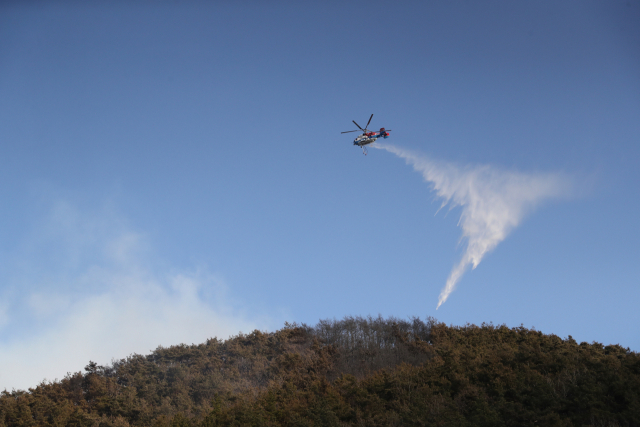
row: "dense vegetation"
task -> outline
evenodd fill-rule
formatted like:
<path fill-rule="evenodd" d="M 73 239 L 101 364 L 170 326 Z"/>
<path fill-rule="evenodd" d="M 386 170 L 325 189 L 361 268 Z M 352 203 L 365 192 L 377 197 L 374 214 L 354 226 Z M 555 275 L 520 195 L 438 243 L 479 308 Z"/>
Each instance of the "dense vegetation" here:
<path fill-rule="evenodd" d="M 322 321 L 314 327 L 287 324 L 279 332 L 242 334 L 225 341 L 210 339 L 205 344 L 159 348 L 148 356 L 134 355 L 105 367 L 90 362 L 83 373 L 70 374 L 60 382 L 43 383 L 28 391 L 3 392 L 0 398 L 0 426 L 66 425 L 71 426 L 362 426 L 448 425 L 489 426 L 640 426 L 640 355 L 619 346 L 581 343 L 533 330 L 492 325 L 452 327 L 434 321 L 387 319 L 378 318 Z"/>

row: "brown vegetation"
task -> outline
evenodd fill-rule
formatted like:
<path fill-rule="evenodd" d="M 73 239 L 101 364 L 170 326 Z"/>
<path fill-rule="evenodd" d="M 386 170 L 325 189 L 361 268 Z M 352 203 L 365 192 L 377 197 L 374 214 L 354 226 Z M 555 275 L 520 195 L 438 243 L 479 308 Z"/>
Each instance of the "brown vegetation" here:
<path fill-rule="evenodd" d="M 432 319 L 407 321 L 377 317 L 322 321 L 314 327 L 287 324 L 279 332 L 242 334 L 223 342 L 213 338 L 200 345 L 159 348 L 148 356 L 134 355 L 106 367 L 90 362 L 83 373 L 70 374 L 60 382 L 41 384 L 28 391 L 3 392 L 0 398 L 0 426 L 74 425 L 83 426 L 308 426 L 477 425 L 640 426 L 640 356 L 619 346 L 581 343 L 521 327 L 481 326 L 448 327 Z"/>

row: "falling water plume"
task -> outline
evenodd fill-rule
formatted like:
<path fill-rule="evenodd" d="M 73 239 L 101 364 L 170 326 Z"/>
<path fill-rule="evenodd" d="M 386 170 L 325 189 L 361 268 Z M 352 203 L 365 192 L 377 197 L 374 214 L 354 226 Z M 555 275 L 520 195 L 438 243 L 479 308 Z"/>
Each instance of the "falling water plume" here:
<path fill-rule="evenodd" d="M 455 164 L 431 159 L 420 154 L 391 145 L 375 143 L 374 147 L 388 151 L 403 159 L 417 171 L 422 174 L 425 181 L 431 184 L 438 197 L 443 199 L 441 208 L 449 204 L 451 208 L 458 206 L 462 208 L 459 225 L 462 229 L 462 238 L 466 240 L 466 247 L 462 257 L 449 274 L 447 281 L 439 296 L 437 309 L 445 302 L 469 266 L 474 270 L 485 255 L 505 239 L 509 232 L 519 225 L 526 213 L 544 199 L 566 195 L 570 188 L 570 181 L 567 176 L 557 173 L 525 173 L 501 170 L 489 165 L 459 166 Z"/>

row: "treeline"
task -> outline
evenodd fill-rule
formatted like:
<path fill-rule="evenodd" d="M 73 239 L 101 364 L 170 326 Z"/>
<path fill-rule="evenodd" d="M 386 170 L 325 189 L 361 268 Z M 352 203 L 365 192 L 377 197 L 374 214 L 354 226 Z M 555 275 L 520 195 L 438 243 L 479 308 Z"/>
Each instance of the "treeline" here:
<path fill-rule="evenodd" d="M 349 317 L 339 321 L 321 321 L 315 326 L 289 324 L 274 333 L 241 334 L 225 341 L 211 339 L 201 345 L 160 347 L 148 356 L 134 355 L 105 367 L 90 362 L 83 373 L 68 374 L 62 381 L 41 384 L 27 391 L 3 392 L 0 398 L 0 426 L 269 426 L 405 426 L 409 425 L 494 426 L 640 426 L 640 355 L 616 345 L 578 343 L 522 327 L 512 328 L 492 325 L 449 327 L 434 320 Z"/>

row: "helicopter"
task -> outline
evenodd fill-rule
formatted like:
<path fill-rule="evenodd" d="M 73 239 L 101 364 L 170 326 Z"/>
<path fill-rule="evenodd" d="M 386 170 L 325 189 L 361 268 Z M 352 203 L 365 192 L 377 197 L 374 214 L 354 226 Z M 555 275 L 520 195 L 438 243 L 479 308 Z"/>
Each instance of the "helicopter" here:
<path fill-rule="evenodd" d="M 365 146 L 374 142 L 381 137 L 386 139 L 390 136 L 388 132 L 392 130 L 385 130 L 385 128 L 380 128 L 379 132 L 370 131 L 367 128 L 372 120 L 373 114 L 371 114 L 370 118 L 366 125 L 364 129 L 353 120 L 353 122 L 363 133 L 354 139 L 353 144 L 359 146 L 363 149 L 363 154 L 366 155 L 367 154 L 367 150 Z M 357 132 L 358 130 L 349 131 L 341 132 L 342 134 L 347 133 L 353 132 Z"/>

